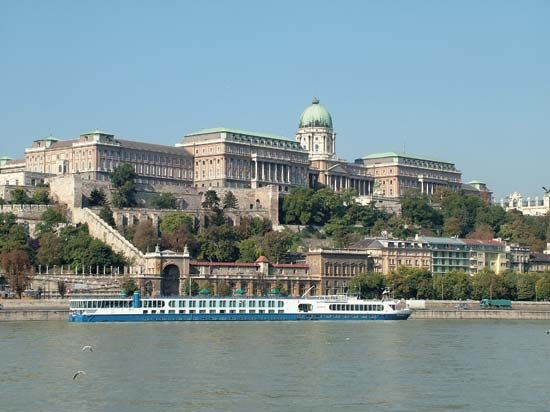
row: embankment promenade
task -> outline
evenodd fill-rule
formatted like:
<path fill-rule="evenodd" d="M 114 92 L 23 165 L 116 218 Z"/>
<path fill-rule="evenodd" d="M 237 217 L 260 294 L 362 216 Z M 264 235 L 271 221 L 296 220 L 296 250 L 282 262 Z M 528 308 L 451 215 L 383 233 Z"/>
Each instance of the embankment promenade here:
<path fill-rule="evenodd" d="M 478 301 L 408 301 L 414 310 L 411 320 L 424 319 L 464 320 L 468 319 L 489 320 L 545 320 L 550 321 L 550 302 L 513 302 L 513 309 L 506 310 L 480 309 Z M 0 321 L 32 321 L 67 320 L 69 314 L 68 299 L 49 299 L 45 300 L 25 299 L 0 299 L 3 308 L 0 312 Z M 459 304 L 468 308 L 466 309 L 456 309 Z"/>

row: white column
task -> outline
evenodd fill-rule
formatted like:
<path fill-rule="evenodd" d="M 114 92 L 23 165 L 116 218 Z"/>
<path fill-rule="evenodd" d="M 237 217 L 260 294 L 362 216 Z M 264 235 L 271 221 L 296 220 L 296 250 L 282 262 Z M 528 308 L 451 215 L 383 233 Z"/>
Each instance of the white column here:
<path fill-rule="evenodd" d="M 260 180 L 258 178 L 258 162 L 257 159 L 254 163 L 254 169 L 255 173 L 254 177 L 256 180 Z"/>

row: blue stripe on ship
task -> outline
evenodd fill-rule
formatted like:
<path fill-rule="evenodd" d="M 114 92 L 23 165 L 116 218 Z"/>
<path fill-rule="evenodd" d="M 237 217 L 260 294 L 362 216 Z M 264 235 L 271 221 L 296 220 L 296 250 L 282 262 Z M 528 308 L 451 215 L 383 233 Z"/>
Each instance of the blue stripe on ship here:
<path fill-rule="evenodd" d="M 113 314 L 100 315 L 92 314 L 88 315 L 78 314 L 71 314 L 69 320 L 75 322 L 136 322 L 159 321 L 300 321 L 307 320 L 311 321 L 334 320 L 406 320 L 410 315 L 410 313 L 402 313 L 398 314 L 119 314 L 121 315 Z"/>

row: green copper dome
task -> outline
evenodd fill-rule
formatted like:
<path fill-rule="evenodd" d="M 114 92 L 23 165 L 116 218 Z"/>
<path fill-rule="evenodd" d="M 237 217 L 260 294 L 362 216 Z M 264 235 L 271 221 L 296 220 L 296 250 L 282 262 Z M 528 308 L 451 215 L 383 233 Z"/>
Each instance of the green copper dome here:
<path fill-rule="evenodd" d="M 302 114 L 300 120 L 299 127 L 326 127 L 332 129 L 332 119 L 330 113 L 320 104 L 318 99 L 314 98 L 311 106 L 307 107 Z"/>

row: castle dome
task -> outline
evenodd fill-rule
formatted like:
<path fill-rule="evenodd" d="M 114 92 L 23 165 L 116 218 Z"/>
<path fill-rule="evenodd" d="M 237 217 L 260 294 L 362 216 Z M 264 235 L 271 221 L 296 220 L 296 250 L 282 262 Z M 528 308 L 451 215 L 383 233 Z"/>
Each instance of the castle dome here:
<path fill-rule="evenodd" d="M 307 107 L 303 112 L 300 118 L 299 128 L 312 127 L 324 127 L 332 129 L 333 128 L 331 115 L 325 108 L 325 107 L 320 104 L 318 99 L 314 98 L 311 106 Z"/>

